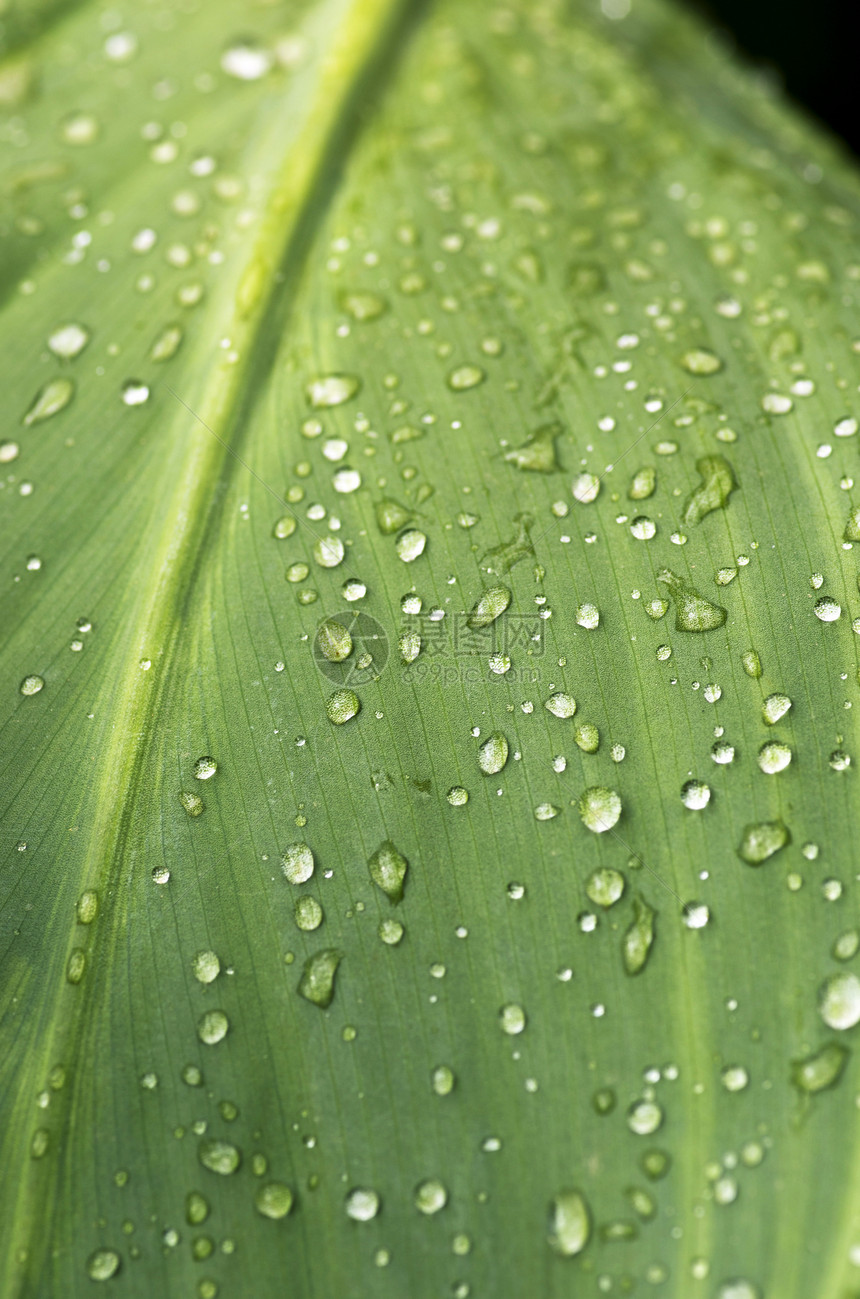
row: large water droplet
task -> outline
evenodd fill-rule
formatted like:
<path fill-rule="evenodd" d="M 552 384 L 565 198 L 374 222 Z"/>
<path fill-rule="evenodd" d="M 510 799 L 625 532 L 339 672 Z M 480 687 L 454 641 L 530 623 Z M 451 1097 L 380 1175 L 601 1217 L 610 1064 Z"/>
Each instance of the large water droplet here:
<path fill-rule="evenodd" d="M 781 742 L 768 742 L 761 747 L 757 756 L 757 761 L 761 770 L 767 774 L 775 774 L 782 771 L 790 764 L 792 757 L 792 751 L 789 746 Z"/>
<path fill-rule="evenodd" d="M 842 971 L 827 978 L 820 987 L 818 1007 L 821 1018 L 831 1029 L 846 1030 L 860 1022 L 860 979 L 853 973 Z"/>
<path fill-rule="evenodd" d="M 655 936 L 654 924 L 656 913 L 641 897 L 636 897 L 633 902 L 634 918 L 625 933 L 622 944 L 622 954 L 626 972 L 630 975 L 635 975 L 643 970 L 648 960 Z"/>
<path fill-rule="evenodd" d="M 333 374 L 331 375 L 318 377 L 308 383 L 306 390 L 307 400 L 313 408 L 330 408 L 345 403 L 359 391 L 360 381 L 355 376 L 343 374 Z"/>
<path fill-rule="evenodd" d="M 591 1231 L 591 1217 L 587 1201 L 580 1191 L 571 1189 L 559 1192 L 552 1200 L 549 1207 L 549 1227 L 548 1242 L 555 1253 L 563 1257 L 572 1257 L 580 1253 L 588 1242 Z"/>
<path fill-rule="evenodd" d="M 506 738 L 502 733 L 498 732 L 489 736 L 479 747 L 477 757 L 478 764 L 482 772 L 487 775 L 493 775 L 499 773 L 507 763 L 509 752 L 509 746 Z"/>
<path fill-rule="evenodd" d="M 222 1010 L 211 1010 L 204 1013 L 197 1022 L 197 1034 L 201 1042 L 208 1045 L 214 1045 L 222 1041 L 226 1036 L 229 1030 L 229 1019 Z"/>
<path fill-rule="evenodd" d="M 769 821 L 748 824 L 744 829 L 738 851 L 739 856 L 750 865 L 760 865 L 791 842 L 790 831 L 780 819 Z"/>
<path fill-rule="evenodd" d="M 404 883 L 408 868 L 408 861 L 399 851 L 393 841 L 385 840 L 369 858 L 368 866 L 371 877 L 375 883 L 394 904 L 400 903 L 404 894 Z"/>
<path fill-rule="evenodd" d="M 342 662 L 353 652 L 353 641 L 349 630 L 341 623 L 334 619 L 326 619 L 319 625 L 316 641 L 318 652 L 329 662 Z"/>
<path fill-rule="evenodd" d="M 512 598 L 511 591 L 503 585 L 489 588 L 483 592 L 474 605 L 467 619 L 467 625 L 472 630 L 480 630 L 492 624 L 509 606 Z"/>
<path fill-rule="evenodd" d="M 604 787 L 590 787 L 584 791 L 579 800 L 579 813 L 584 824 L 595 833 L 601 833 L 611 830 L 618 822 L 622 809 L 621 799 L 617 792 Z"/>
<path fill-rule="evenodd" d="M 428 540 L 424 533 L 416 529 L 408 529 L 399 536 L 395 544 L 395 548 L 399 558 L 405 563 L 411 563 L 418 559 L 424 552 Z"/>
<path fill-rule="evenodd" d="M 259 1187 L 255 1194 L 254 1201 L 257 1211 L 264 1217 L 274 1220 L 282 1219 L 290 1213 L 294 1203 L 294 1196 L 290 1187 L 280 1182 L 270 1182 Z"/>
<path fill-rule="evenodd" d="M 335 987 L 335 976 L 342 957 L 338 949 L 324 949 L 312 955 L 306 960 L 298 989 L 300 996 L 322 1008 L 328 1007 L 333 999 Z"/>
<path fill-rule="evenodd" d="M 661 1107 L 655 1100 L 642 1099 L 633 1103 L 627 1114 L 627 1125 L 632 1132 L 638 1135 L 649 1135 L 656 1131 L 662 1124 L 664 1115 Z"/>
<path fill-rule="evenodd" d="M 527 1022 L 525 1011 L 518 1003 L 508 1003 L 502 1007 L 499 1013 L 499 1024 L 505 1034 L 512 1036 L 518 1035 L 524 1031 Z"/>
<path fill-rule="evenodd" d="M 49 381 L 40 389 L 22 421 L 24 425 L 29 426 L 39 423 L 58 413 L 68 405 L 74 395 L 75 385 L 71 379 L 63 377 Z"/>
<path fill-rule="evenodd" d="M 62 359 L 75 359 L 86 346 L 90 338 L 90 333 L 87 328 L 76 323 L 70 323 L 52 332 L 48 339 L 48 346 L 55 355 Z"/>
<path fill-rule="evenodd" d="M 326 712 L 329 719 L 334 725 L 342 725 L 355 717 L 360 710 L 361 706 L 359 698 L 354 691 L 347 689 L 341 689 L 332 693 L 326 703 Z"/>
<path fill-rule="evenodd" d="M 234 1144 L 218 1139 L 203 1139 L 198 1146 L 198 1158 L 200 1163 L 210 1171 L 224 1176 L 233 1174 L 240 1166 L 242 1156 L 240 1150 Z"/>
<path fill-rule="evenodd" d="M 120 1256 L 115 1250 L 107 1248 L 100 1248 L 92 1253 L 88 1258 L 86 1268 L 88 1276 L 95 1281 L 107 1281 L 116 1275 L 120 1269 L 121 1263 Z"/>
<path fill-rule="evenodd" d="M 345 1210 L 348 1217 L 357 1222 L 365 1222 L 370 1221 L 378 1215 L 381 1205 L 380 1197 L 376 1191 L 370 1188 L 354 1188 L 347 1193 L 345 1200 Z"/>
<path fill-rule="evenodd" d="M 696 461 L 696 469 L 703 481 L 692 493 L 685 503 L 682 520 L 685 525 L 697 525 L 706 515 L 715 510 L 726 506 L 731 492 L 737 488 L 737 484 L 732 467 L 721 454 L 702 457 Z"/>
<path fill-rule="evenodd" d="M 526 443 L 505 453 L 504 459 L 519 470 L 546 473 L 551 473 L 561 468 L 556 455 L 555 440 L 561 431 L 560 425 L 554 423 L 543 426 L 536 430 Z"/>
<path fill-rule="evenodd" d="M 619 901 L 625 890 L 626 881 L 620 871 L 610 867 L 597 868 L 588 878 L 585 887 L 588 898 L 594 903 L 604 908 L 609 908 Z"/>
<path fill-rule="evenodd" d="M 723 365 L 721 360 L 715 353 L 703 348 L 696 348 L 688 350 L 681 356 L 681 366 L 689 373 L 696 376 L 710 376 L 721 370 Z"/>
<path fill-rule="evenodd" d="M 774 693 L 764 699 L 762 706 L 762 718 L 766 725 L 774 725 L 786 715 L 792 706 L 792 701 L 786 694 Z"/>
<path fill-rule="evenodd" d="M 842 1074 L 850 1054 L 849 1049 L 841 1043 L 828 1043 L 818 1051 L 801 1060 L 793 1062 L 791 1071 L 793 1083 L 803 1092 L 814 1093 L 836 1085 Z"/>
<path fill-rule="evenodd" d="M 727 620 L 727 611 L 707 600 L 692 588 L 687 586 L 673 573 L 666 568 L 657 573 L 657 580 L 668 587 L 675 602 L 676 622 L 676 629 L 680 631 L 695 632 L 706 632 L 722 626 Z"/>
<path fill-rule="evenodd" d="M 192 971 L 196 979 L 203 985 L 211 984 L 217 977 L 220 972 L 221 966 L 220 961 L 216 953 L 208 949 L 197 952 L 192 961 Z"/>
<path fill-rule="evenodd" d="M 544 708 L 557 718 L 566 719 L 573 716 L 577 707 L 576 702 L 572 696 L 564 691 L 554 692 L 544 703 Z"/>
<path fill-rule="evenodd" d="M 288 881 L 294 884 L 306 883 L 314 873 L 314 859 L 313 852 L 305 842 L 295 842 L 286 848 L 281 858 L 281 864 L 283 872 Z"/>
<path fill-rule="evenodd" d="M 415 1190 L 415 1204 L 417 1209 L 425 1215 L 432 1215 L 443 1209 L 447 1203 L 448 1195 L 447 1190 L 442 1182 L 437 1179 L 426 1179 Z"/>

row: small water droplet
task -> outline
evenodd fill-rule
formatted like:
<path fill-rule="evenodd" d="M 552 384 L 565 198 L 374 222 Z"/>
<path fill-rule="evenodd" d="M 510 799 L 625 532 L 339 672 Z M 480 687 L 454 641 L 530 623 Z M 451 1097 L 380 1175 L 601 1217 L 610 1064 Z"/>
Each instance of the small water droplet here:
<path fill-rule="evenodd" d="M 602 833 L 612 829 L 618 822 L 622 809 L 621 799 L 617 792 L 604 787 L 590 787 L 584 791 L 579 800 L 579 813 L 584 824 L 595 833 Z"/>
<path fill-rule="evenodd" d="M 326 703 L 326 712 L 329 719 L 334 725 L 342 725 L 352 719 L 359 713 L 361 706 L 359 698 L 351 689 L 341 689 L 332 693 Z"/>
<path fill-rule="evenodd" d="M 395 905 L 401 901 L 404 895 L 404 883 L 408 869 L 408 862 L 391 840 L 385 840 L 371 856 L 368 862 L 369 873 L 373 881 Z"/>
<path fill-rule="evenodd" d="M 48 382 L 40 389 L 22 421 L 24 425 L 31 426 L 46 420 L 64 409 L 71 401 L 75 392 L 75 386 L 72 380 L 67 378 L 57 378 Z"/>
<path fill-rule="evenodd" d="M 278 1220 L 287 1216 L 293 1208 L 294 1196 L 291 1188 L 283 1183 L 274 1181 L 260 1186 L 255 1193 L 254 1200 L 255 1207 L 261 1216 L 274 1220 Z"/>
<path fill-rule="evenodd" d="M 486 775 L 498 774 L 505 766 L 508 760 L 509 752 L 509 746 L 506 737 L 499 731 L 489 736 L 481 745 L 478 750 L 477 759 L 480 770 Z"/>
<path fill-rule="evenodd" d="M 522 1033 L 526 1026 L 526 1014 L 522 1007 L 515 1003 L 508 1003 L 502 1007 L 499 1013 L 499 1020 L 500 1026 L 505 1034 L 513 1036 Z"/>
<path fill-rule="evenodd" d="M 443 1209 L 447 1203 L 448 1195 L 447 1190 L 442 1182 L 437 1179 L 428 1179 L 419 1184 L 415 1192 L 415 1205 L 420 1212 L 426 1215 L 432 1215 Z"/>
<path fill-rule="evenodd" d="M 321 1008 L 327 1008 L 333 999 L 335 987 L 335 976 L 342 957 L 338 949 L 324 949 L 308 957 L 304 965 L 303 972 L 298 988 L 299 995 Z"/>
<path fill-rule="evenodd" d="M 217 771 L 218 767 L 217 761 L 211 756 L 202 756 L 195 761 L 194 768 L 194 775 L 197 780 L 207 780 L 213 777 Z"/>
<path fill-rule="evenodd" d="M 837 1030 L 846 1030 L 860 1022 L 860 979 L 853 973 L 842 971 L 827 978 L 819 989 L 818 1007 L 821 1018 L 828 1027 Z"/>
<path fill-rule="evenodd" d="M 120 1269 L 121 1263 L 120 1255 L 114 1250 L 107 1248 L 100 1248 L 92 1253 L 88 1258 L 86 1267 L 88 1276 L 95 1281 L 107 1281 L 116 1275 Z"/>

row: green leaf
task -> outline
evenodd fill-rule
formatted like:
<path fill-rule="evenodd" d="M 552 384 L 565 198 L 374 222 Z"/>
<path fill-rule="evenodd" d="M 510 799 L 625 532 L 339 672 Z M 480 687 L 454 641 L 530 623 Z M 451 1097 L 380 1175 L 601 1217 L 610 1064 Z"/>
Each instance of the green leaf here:
<path fill-rule="evenodd" d="M 22 1299 L 86 1295 L 103 1282 L 118 1296 L 497 1296 L 643 1293 L 728 1299 L 846 1299 L 858 1289 L 858 1141 L 857 686 L 858 177 L 838 149 L 663 0 L 415 4 L 394 0 L 114 9 L 44 0 L 6 6 L 0 76 L 3 142 L 4 568 L 0 1293 Z"/>

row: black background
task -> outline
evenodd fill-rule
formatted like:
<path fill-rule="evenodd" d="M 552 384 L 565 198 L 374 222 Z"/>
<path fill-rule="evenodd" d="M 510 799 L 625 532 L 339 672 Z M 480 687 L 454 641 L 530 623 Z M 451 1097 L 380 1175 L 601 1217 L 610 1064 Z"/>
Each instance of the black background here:
<path fill-rule="evenodd" d="M 857 38 L 860 15 L 860 0 L 770 0 L 689 0 L 708 22 L 728 32 L 741 53 L 776 74 L 789 94 L 828 125 L 856 153 L 860 153 L 860 43 Z"/>

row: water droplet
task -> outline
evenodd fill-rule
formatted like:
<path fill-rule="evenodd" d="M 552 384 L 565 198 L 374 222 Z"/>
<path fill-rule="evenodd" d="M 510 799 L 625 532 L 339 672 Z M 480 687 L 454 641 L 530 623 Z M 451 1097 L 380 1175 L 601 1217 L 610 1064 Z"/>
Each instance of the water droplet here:
<path fill-rule="evenodd" d="M 78 923 L 85 925 L 92 924 L 97 917 L 99 908 L 99 899 L 96 891 L 89 889 L 81 893 L 76 905 L 76 914 Z"/>
<path fill-rule="evenodd" d="M 172 324 L 165 327 L 152 343 L 149 354 L 150 359 L 155 362 L 164 362 L 170 360 L 176 354 L 183 340 L 184 332 L 181 325 Z"/>
<path fill-rule="evenodd" d="M 207 780 L 214 776 L 217 771 L 218 767 L 217 761 L 211 756 L 202 756 L 195 761 L 194 768 L 194 775 L 197 780 Z"/>
<path fill-rule="evenodd" d="M 502 586 L 490 587 L 483 592 L 474 605 L 467 619 L 467 626 L 472 630 L 480 630 L 492 624 L 509 606 L 512 598 L 511 591 L 507 588 Z"/>
<path fill-rule="evenodd" d="M 714 762 L 721 765 L 729 764 L 734 760 L 735 754 L 734 746 L 725 741 L 716 741 L 711 750 L 711 755 Z"/>
<path fill-rule="evenodd" d="M 208 1218 L 210 1211 L 210 1205 L 204 1196 L 198 1192 L 192 1191 L 187 1194 L 185 1203 L 186 1207 L 185 1212 L 186 1222 L 192 1226 L 200 1225 Z"/>
<path fill-rule="evenodd" d="M 294 1196 L 290 1187 L 280 1182 L 274 1181 L 260 1186 L 255 1193 L 254 1199 L 255 1207 L 262 1216 L 274 1220 L 278 1220 L 287 1216 L 292 1209 L 294 1202 Z"/>
<path fill-rule="evenodd" d="M 372 1220 L 378 1215 L 381 1206 L 380 1197 L 375 1190 L 367 1188 L 354 1188 L 347 1193 L 345 1200 L 345 1210 L 348 1217 L 357 1222 L 366 1222 Z"/>
<path fill-rule="evenodd" d="M 689 373 L 696 376 L 711 376 L 722 369 L 723 364 L 719 357 L 709 350 L 702 348 L 689 349 L 681 356 L 681 366 Z"/>
<path fill-rule="evenodd" d="M 361 706 L 359 698 L 351 689 L 341 689 L 332 693 L 326 703 L 326 712 L 329 719 L 334 725 L 342 725 L 355 717 L 360 710 Z"/>
<path fill-rule="evenodd" d="M 93 1281 L 107 1281 L 116 1275 L 120 1269 L 121 1263 L 120 1255 L 114 1250 L 107 1248 L 100 1248 L 92 1253 L 87 1260 L 87 1274 Z"/>
<path fill-rule="evenodd" d="M 663 1121 L 663 1110 L 657 1102 L 652 1100 L 642 1099 L 633 1103 L 627 1113 L 627 1125 L 632 1132 L 638 1135 L 649 1135 L 658 1130 Z"/>
<path fill-rule="evenodd" d="M 203 1139 L 198 1146 L 198 1159 L 202 1166 L 215 1173 L 225 1176 L 233 1174 L 240 1166 L 242 1156 L 240 1150 L 234 1144 L 218 1139 Z"/>
<path fill-rule="evenodd" d="M 24 425 L 29 426 L 39 423 L 51 417 L 65 408 L 74 396 L 75 386 L 72 380 L 67 378 L 57 378 L 48 382 L 40 389 L 22 421 Z"/>
<path fill-rule="evenodd" d="M 355 376 L 342 374 L 333 374 L 316 378 L 307 385 L 306 394 L 309 404 L 314 408 L 328 408 L 341 405 L 357 394 L 361 383 Z"/>
<path fill-rule="evenodd" d="M 760 865 L 792 841 L 789 830 L 781 820 L 775 820 L 748 824 L 744 829 L 738 851 L 739 856 L 750 865 Z"/>
<path fill-rule="evenodd" d="M 415 1192 L 415 1204 L 417 1209 L 424 1214 L 432 1215 L 443 1209 L 447 1203 L 448 1193 L 443 1183 L 437 1179 L 428 1179 L 419 1184 Z"/>
<path fill-rule="evenodd" d="M 561 468 L 556 453 L 555 440 L 562 431 L 558 423 L 550 423 L 537 429 L 524 444 L 506 452 L 504 456 L 505 461 L 522 471 L 546 473 L 553 473 Z"/>
<path fill-rule="evenodd" d="M 293 535 L 296 529 L 297 525 L 295 518 L 290 515 L 286 515 L 277 520 L 273 528 L 273 537 L 277 539 L 286 539 Z"/>
<path fill-rule="evenodd" d="M 408 868 L 408 861 L 400 852 L 392 841 L 386 839 L 371 856 L 368 862 L 368 868 L 373 881 L 395 905 L 402 900 L 404 893 L 404 883 Z"/>
<path fill-rule="evenodd" d="M 329 662 L 342 662 L 353 652 L 353 642 L 352 637 L 348 629 L 335 619 L 325 619 L 318 627 L 316 645 L 319 653 Z"/>
<path fill-rule="evenodd" d="M 818 1051 L 801 1060 L 792 1063 L 791 1074 L 793 1083 L 803 1092 L 814 1093 L 836 1085 L 842 1074 L 850 1054 L 849 1049 L 841 1043 L 828 1043 Z"/>
<path fill-rule="evenodd" d="M 619 901 L 624 893 L 626 882 L 622 873 L 610 866 L 596 869 L 588 878 L 585 887 L 588 898 L 595 904 L 605 908 L 609 908 Z"/>
<path fill-rule="evenodd" d="M 416 529 L 410 529 L 398 536 L 395 546 L 398 557 L 405 563 L 412 563 L 423 554 L 427 543 L 427 538 L 424 533 Z"/>
<path fill-rule="evenodd" d="M 151 874 L 153 881 L 158 885 L 163 885 L 168 883 L 171 877 L 170 870 L 164 865 L 153 867 Z"/>
<path fill-rule="evenodd" d="M 420 653 L 422 643 L 420 635 L 415 631 L 409 631 L 402 634 L 398 639 L 398 647 L 402 661 L 408 664 L 414 662 Z"/>
<path fill-rule="evenodd" d="M 368 322 L 376 319 L 386 311 L 387 305 L 384 299 L 374 293 L 365 291 L 351 291 L 340 294 L 340 307 L 355 320 L 359 322 Z"/>
<path fill-rule="evenodd" d="M 632 500 L 640 500 L 647 499 L 654 493 L 656 486 L 656 472 L 653 466 L 645 466 L 636 471 L 628 490 L 628 498 Z"/>
<path fill-rule="evenodd" d="M 685 525 L 694 525 L 700 523 L 704 517 L 716 509 L 723 508 L 727 505 L 731 492 L 738 487 L 732 467 L 722 455 L 710 455 L 696 460 L 696 469 L 703 481 L 688 498 L 685 504 L 682 519 Z"/>
<path fill-rule="evenodd" d="M 767 413 L 777 415 L 784 415 L 790 412 L 793 408 L 793 401 L 789 396 L 776 392 L 769 392 L 762 397 L 761 402 L 761 409 Z"/>
<path fill-rule="evenodd" d="M 83 351 L 90 339 L 90 331 L 85 327 L 75 323 L 70 323 L 52 332 L 48 339 L 48 347 L 56 356 L 62 359 L 74 359 Z"/>
<path fill-rule="evenodd" d="M 441 1096 L 449 1095 L 453 1089 L 455 1084 L 455 1076 L 453 1071 L 448 1065 L 440 1065 L 433 1069 L 431 1076 L 431 1086 L 436 1095 Z"/>
<path fill-rule="evenodd" d="M 281 858 L 281 864 L 284 875 L 292 884 L 299 884 L 307 882 L 313 874 L 315 865 L 313 853 L 309 846 L 303 842 L 295 842 L 286 848 Z"/>
<path fill-rule="evenodd" d="M 44 688 L 45 682 L 43 678 L 37 675 L 29 675 L 23 679 L 19 687 L 20 693 L 25 696 L 32 696 L 37 694 Z"/>
<path fill-rule="evenodd" d="M 506 738 L 501 732 L 496 732 L 488 737 L 479 747 L 477 756 L 478 766 L 485 775 L 493 775 L 499 773 L 507 763 L 509 752 L 509 746 Z"/>
<path fill-rule="evenodd" d="M 585 629 L 590 630 L 596 629 L 599 624 L 600 616 L 597 606 L 591 603 L 580 603 L 576 609 L 575 616 L 577 624 Z"/>
<path fill-rule="evenodd" d="M 201 797 L 197 794 L 191 791 L 181 791 L 178 796 L 181 805 L 189 817 L 194 818 L 198 817 L 203 813 L 205 805 Z"/>
<path fill-rule="evenodd" d="M 831 597 L 825 596 L 816 601 L 813 611 L 818 619 L 824 622 L 832 622 L 838 620 L 841 615 L 841 607 L 839 603 Z"/>
<path fill-rule="evenodd" d="M 294 917 L 297 927 L 304 932 L 312 932 L 320 926 L 323 920 L 323 909 L 317 900 L 311 896 L 305 895 L 297 899 L 294 908 Z"/>
<path fill-rule="evenodd" d="M 792 751 L 788 745 L 780 742 L 768 742 L 763 745 L 758 752 L 757 759 L 760 769 L 767 774 L 775 774 L 785 769 L 790 763 L 792 759 Z"/>
<path fill-rule="evenodd" d="M 208 1045 L 214 1045 L 222 1041 L 226 1036 L 229 1030 L 229 1021 L 225 1013 L 220 1010 L 211 1010 L 203 1014 L 197 1022 L 197 1035 L 201 1042 Z"/>
<path fill-rule="evenodd" d="M 150 395 L 150 389 L 147 385 L 137 380 L 128 380 L 124 384 L 121 390 L 121 399 L 126 406 L 135 407 L 144 404 L 148 399 Z"/>
<path fill-rule="evenodd" d="M 851 756 L 842 750 L 836 749 L 829 755 L 828 762 L 829 766 L 835 771 L 845 771 L 851 766 Z"/>
<path fill-rule="evenodd" d="M 635 897 L 633 903 L 634 917 L 623 938 L 622 953 L 625 969 L 629 975 L 635 975 L 643 970 L 648 960 L 655 936 L 654 924 L 656 913 L 641 897 Z"/>
<path fill-rule="evenodd" d="M 305 999 L 322 1008 L 328 1007 L 334 995 L 336 973 L 342 957 L 338 949 L 324 949 L 308 957 L 304 965 L 303 972 L 298 988 L 299 994 Z"/>
<path fill-rule="evenodd" d="M 580 1253 L 588 1242 L 591 1232 L 591 1216 L 587 1201 L 580 1191 L 571 1189 L 559 1192 L 552 1200 L 549 1207 L 549 1228 L 548 1241 L 552 1250 L 561 1257 L 573 1257 Z"/>
<path fill-rule="evenodd" d="M 691 930 L 697 930 L 705 928 L 710 920 L 710 910 L 706 904 L 697 902 L 687 902 L 682 909 L 682 919 L 685 926 Z"/>
<path fill-rule="evenodd" d="M 571 489 L 574 499 L 581 504 L 591 503 L 596 499 L 600 491 L 601 481 L 597 475 L 590 473 L 582 473 L 572 482 Z"/>
<path fill-rule="evenodd" d="M 221 969 L 220 961 L 216 953 L 208 949 L 197 952 L 192 961 L 192 971 L 196 979 L 203 985 L 211 984 L 217 977 Z"/>
<path fill-rule="evenodd" d="M 737 1065 L 730 1065 L 723 1068 L 720 1076 L 723 1087 L 730 1092 L 737 1092 L 746 1088 L 749 1082 L 749 1076 L 747 1071 L 743 1066 Z"/>
<path fill-rule="evenodd" d="M 383 535 L 390 535 L 404 528 L 411 518 L 411 512 L 394 499 L 384 498 L 377 503 L 375 510 L 375 515 L 378 528 Z"/>
<path fill-rule="evenodd" d="M 833 945 L 832 954 L 836 960 L 851 960 L 860 948 L 860 931 L 853 929 L 844 932 L 837 937 Z"/>
<path fill-rule="evenodd" d="M 855 435 L 858 430 L 858 419 L 848 416 L 837 421 L 834 425 L 834 434 L 838 437 L 847 437 Z"/>
<path fill-rule="evenodd" d="M 599 746 L 600 739 L 598 729 L 595 724 L 588 721 L 581 721 L 574 727 L 574 739 L 577 745 L 583 752 L 592 753 L 596 752 Z"/>
<path fill-rule="evenodd" d="M 677 576 L 667 569 L 663 569 L 657 575 L 657 579 L 669 588 L 675 603 L 676 621 L 676 629 L 680 631 L 695 632 L 705 632 L 718 628 L 726 622 L 727 611 L 707 600 L 691 587 L 687 587 Z"/>
<path fill-rule="evenodd" d="M 681 788 L 681 800 L 689 810 L 702 810 L 709 804 L 712 791 L 706 783 L 696 780 L 688 780 Z"/>
<path fill-rule="evenodd" d="M 395 946 L 401 941 L 404 935 L 405 931 L 403 924 L 397 920 L 388 918 L 380 921 L 378 929 L 378 933 L 380 938 L 386 945 Z"/>
<path fill-rule="evenodd" d="M 649 617 L 656 621 L 664 617 L 669 607 L 668 601 L 658 598 L 645 602 L 644 608 Z"/>
<path fill-rule="evenodd" d="M 557 718 L 566 719 L 573 716 L 577 707 L 576 702 L 570 694 L 561 691 L 553 693 L 544 703 L 544 708 Z"/>
<path fill-rule="evenodd" d="M 499 1022 L 503 1032 L 508 1035 L 514 1036 L 523 1032 L 526 1026 L 526 1014 L 522 1007 L 515 1003 L 508 1003 L 502 1007 L 499 1013 Z"/>
<path fill-rule="evenodd" d="M 463 786 L 452 786 L 448 791 L 446 795 L 447 801 L 453 806 L 457 807 L 465 805 L 468 801 L 469 797 L 468 791 Z"/>
<path fill-rule="evenodd" d="M 73 985 L 79 984 L 82 980 L 85 973 L 87 960 L 85 951 L 80 948 L 73 948 L 69 954 L 66 971 L 66 976 L 67 982 Z"/>
<path fill-rule="evenodd" d="M 634 538 L 642 540 L 650 540 L 656 535 L 657 529 L 656 524 L 649 518 L 641 515 L 634 518 L 630 525 L 630 532 Z"/>
<path fill-rule="evenodd" d="M 590 787 L 584 791 L 579 800 L 579 812 L 584 825 L 595 833 L 602 833 L 612 829 L 618 822 L 622 809 L 621 799 L 617 792 L 604 787 Z"/>
<path fill-rule="evenodd" d="M 530 514 L 517 515 L 514 521 L 517 527 L 517 533 L 511 540 L 488 550 L 481 556 L 480 565 L 486 572 L 504 575 L 525 557 L 534 557 L 534 550 L 529 533 L 534 520 Z"/>
<path fill-rule="evenodd" d="M 843 534 L 843 540 L 850 542 L 860 541 L 860 506 L 856 506 L 851 510 L 846 523 Z"/>
<path fill-rule="evenodd" d="M 329 535 L 317 540 L 313 547 L 312 553 L 315 560 L 321 567 L 328 569 L 336 567 L 342 562 L 345 556 L 345 547 L 343 541 L 338 537 Z"/>
<path fill-rule="evenodd" d="M 860 1022 L 860 979 L 855 974 L 843 971 L 828 977 L 820 987 L 818 997 L 818 1007 L 821 1018 L 831 1029 L 846 1030 Z"/>
<path fill-rule="evenodd" d="M 543 803 L 535 807 L 534 812 L 535 819 L 539 821 L 547 821 L 555 818 L 560 813 L 560 809 L 551 803 Z"/>
<path fill-rule="evenodd" d="M 716 584 L 724 586 L 728 585 L 737 577 L 738 569 L 735 567 L 725 567 L 718 570 L 715 575 L 715 579 Z"/>
<path fill-rule="evenodd" d="M 787 695 L 776 693 L 770 695 L 763 701 L 762 710 L 763 721 L 768 725 L 774 725 L 784 717 L 792 707 L 792 701 Z"/>

